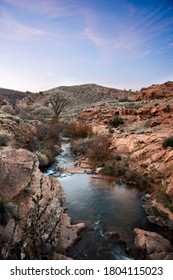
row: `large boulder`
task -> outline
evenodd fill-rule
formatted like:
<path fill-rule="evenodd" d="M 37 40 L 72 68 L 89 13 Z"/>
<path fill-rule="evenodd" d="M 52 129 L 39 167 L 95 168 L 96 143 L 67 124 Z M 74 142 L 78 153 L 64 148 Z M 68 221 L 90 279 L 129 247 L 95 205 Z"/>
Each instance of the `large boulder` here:
<path fill-rule="evenodd" d="M 38 165 L 39 165 L 37 157 L 32 153 L 27 150 L 21 149 L 6 148 L 0 148 L 0 237 L 0 253 L 2 259 L 15 258 L 19 259 L 22 258 L 35 259 L 44 257 L 43 254 L 48 255 L 52 250 L 58 246 L 60 233 L 60 222 L 64 208 L 63 205 L 65 197 L 62 189 L 56 178 L 46 176 L 39 170 Z"/>
<path fill-rule="evenodd" d="M 166 239 L 157 233 L 144 230 L 137 228 L 134 229 L 135 237 L 135 246 L 144 252 L 145 252 L 147 260 L 148 259 L 173 259 L 173 248 L 169 240 Z"/>

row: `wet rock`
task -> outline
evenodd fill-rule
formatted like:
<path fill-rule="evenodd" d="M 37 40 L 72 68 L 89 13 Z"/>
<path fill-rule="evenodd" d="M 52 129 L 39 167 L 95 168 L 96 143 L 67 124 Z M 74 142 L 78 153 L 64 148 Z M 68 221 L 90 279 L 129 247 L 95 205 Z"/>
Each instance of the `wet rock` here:
<path fill-rule="evenodd" d="M 60 230 L 60 234 L 59 243 L 62 249 L 65 250 L 69 249 L 79 238 L 79 233 L 85 228 L 85 224 L 84 223 L 80 223 L 72 225 L 71 223 L 71 219 L 68 215 L 67 213 L 63 213 L 61 221 Z"/>

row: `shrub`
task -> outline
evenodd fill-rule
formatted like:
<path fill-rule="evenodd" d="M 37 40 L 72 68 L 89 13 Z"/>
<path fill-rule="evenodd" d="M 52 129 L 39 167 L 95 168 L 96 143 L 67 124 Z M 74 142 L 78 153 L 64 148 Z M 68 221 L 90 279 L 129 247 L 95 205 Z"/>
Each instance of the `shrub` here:
<path fill-rule="evenodd" d="M 38 106 L 34 106 L 33 108 L 33 112 L 32 112 L 34 116 L 40 118 L 38 117 L 46 118 L 51 117 L 53 113 L 53 110 L 52 112 L 51 108 L 44 106 L 36 105 Z"/>
<path fill-rule="evenodd" d="M 21 120 L 20 119 L 20 118 L 15 116 L 9 115 L 8 114 L 7 119 L 14 121 L 19 124 Z"/>
<path fill-rule="evenodd" d="M 0 132 L 0 146 L 7 146 L 8 144 L 11 139 L 11 135 L 5 132 Z"/>
<path fill-rule="evenodd" d="M 49 162 L 48 157 L 44 154 L 40 153 L 42 152 L 37 151 L 36 154 L 38 158 L 39 162 L 39 166 L 40 168 L 44 168 L 44 167 L 48 166 Z"/>
<path fill-rule="evenodd" d="M 173 204 L 172 199 L 168 194 L 167 196 L 166 191 L 167 187 L 162 185 L 159 185 L 158 188 L 156 196 L 157 201 L 161 202 L 163 205 L 171 211 L 173 212 Z"/>
<path fill-rule="evenodd" d="M 32 108 L 31 106 L 27 106 L 22 104 L 18 105 L 16 107 L 16 114 L 19 114 L 20 118 L 25 120 L 28 119 L 32 119 L 32 117 L 33 117 L 31 108 Z"/>
<path fill-rule="evenodd" d="M 134 185 L 141 190 L 147 191 L 151 190 L 151 179 L 150 179 L 144 174 L 139 173 L 135 170 L 128 170 L 125 175 L 125 178 L 128 184 L 130 184 Z"/>
<path fill-rule="evenodd" d="M 167 213 L 166 213 L 154 206 L 151 206 L 149 209 L 152 215 L 153 215 L 157 217 L 159 217 L 165 220 L 168 220 L 169 217 Z"/>
<path fill-rule="evenodd" d="M 60 128 L 59 119 L 55 116 L 54 116 L 49 123 L 47 127 L 47 133 L 46 133 L 48 141 L 49 139 L 52 140 L 54 142 L 58 142 L 60 137 Z"/>
<path fill-rule="evenodd" d="M 9 114 L 13 115 L 15 113 L 13 107 L 10 105 L 3 105 L 1 108 L 2 111 Z"/>
<path fill-rule="evenodd" d="M 91 136 L 92 134 L 92 130 L 91 126 L 87 125 L 86 123 L 78 122 L 73 122 L 75 123 L 71 123 L 68 127 L 66 132 L 66 136 L 74 139 L 77 138 L 86 138 Z"/>
<path fill-rule="evenodd" d="M 123 176 L 126 172 L 125 168 L 119 165 L 112 166 L 110 165 L 106 165 L 102 168 L 101 173 L 104 175 L 111 176 L 120 177 L 118 176 Z"/>
<path fill-rule="evenodd" d="M 109 125 L 114 126 L 112 127 L 117 127 L 122 124 L 124 124 L 124 122 L 122 118 L 118 116 L 117 116 L 113 117 L 113 118 L 109 120 Z"/>
<path fill-rule="evenodd" d="M 144 124 L 144 128 L 149 128 L 151 124 L 151 119 L 147 119 Z"/>
<path fill-rule="evenodd" d="M 121 161 L 122 157 L 121 159 L 121 156 L 118 154 L 115 155 L 115 160 L 117 161 Z"/>
<path fill-rule="evenodd" d="M 88 152 L 88 156 L 91 160 L 96 161 L 101 161 L 109 158 L 110 156 L 110 150 L 109 150 L 111 143 L 107 137 L 99 135 L 100 136 L 95 137 L 92 141 L 89 146 Z"/>
<path fill-rule="evenodd" d="M 72 146 L 71 144 L 72 151 L 74 154 L 78 156 L 81 155 L 83 156 L 87 154 L 88 148 L 91 141 L 89 138 L 84 138 L 86 139 L 81 138 L 83 139 L 76 139 L 72 141 Z"/>
<path fill-rule="evenodd" d="M 120 98 L 119 97 L 118 102 L 129 102 L 129 99 L 125 97 L 124 98 Z"/>
<path fill-rule="evenodd" d="M 173 147 L 173 136 L 171 136 L 166 138 L 165 138 L 162 144 L 163 148 L 172 147 Z"/>

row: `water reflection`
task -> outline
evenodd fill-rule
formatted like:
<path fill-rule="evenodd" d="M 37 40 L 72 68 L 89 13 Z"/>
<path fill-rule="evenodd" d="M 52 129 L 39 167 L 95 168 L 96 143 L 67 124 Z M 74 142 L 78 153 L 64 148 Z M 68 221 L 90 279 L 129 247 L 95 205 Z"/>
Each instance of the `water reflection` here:
<path fill-rule="evenodd" d="M 124 184 L 118 184 L 112 179 L 104 179 L 92 178 L 92 175 L 86 174 L 62 174 L 56 171 L 55 166 L 48 169 L 47 174 L 56 173 L 53 175 L 57 176 L 66 194 L 66 200 L 68 211 L 73 223 L 83 222 L 87 225 L 87 229 L 82 232 L 80 241 L 70 250 L 69 255 L 70 256 L 75 259 L 127 259 L 131 258 L 126 253 L 126 242 L 131 242 L 134 238 L 133 229 L 136 227 L 147 229 L 148 224 L 141 200 L 139 198 L 139 192 L 134 188 L 130 188 Z M 62 146 L 63 151 L 56 159 L 59 167 L 70 167 L 74 165 L 74 156 L 71 152 L 69 143 L 64 143 Z"/>
<path fill-rule="evenodd" d="M 61 184 L 67 195 L 67 200 L 68 210 L 74 222 L 77 222 L 83 220 L 89 220 L 92 225 L 97 222 L 99 216 L 99 220 L 104 226 L 106 231 L 111 231 L 116 230 L 121 236 L 124 240 L 128 241 L 132 240 L 133 236 L 133 229 L 136 227 L 140 227 L 141 223 L 145 223 L 146 218 L 145 213 L 141 205 L 141 202 L 138 197 L 138 191 L 133 188 L 130 189 L 124 184 L 117 185 L 114 181 L 110 180 L 102 180 L 91 178 L 90 179 L 90 175 L 84 174 L 77 174 L 67 178 L 60 178 Z"/>

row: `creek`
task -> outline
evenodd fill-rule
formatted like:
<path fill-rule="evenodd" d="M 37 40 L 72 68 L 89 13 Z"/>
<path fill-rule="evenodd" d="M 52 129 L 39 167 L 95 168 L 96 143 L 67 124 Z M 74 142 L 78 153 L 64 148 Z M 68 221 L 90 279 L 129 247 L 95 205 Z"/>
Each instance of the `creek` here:
<path fill-rule="evenodd" d="M 47 169 L 46 174 L 53 174 L 57 176 L 66 195 L 67 212 L 72 219 L 72 224 L 83 222 L 86 224 L 86 230 L 82 231 L 80 240 L 66 253 L 74 259 L 132 259 L 132 257 L 128 255 L 126 248 L 127 244 L 132 244 L 134 240 L 133 228 L 140 228 L 152 231 L 156 231 L 154 225 L 150 224 L 146 217 L 143 207 L 142 194 L 135 188 L 122 183 L 121 184 L 117 184 L 114 179 L 104 179 L 92 178 L 92 174 L 72 174 L 58 172 L 59 167 L 63 168 L 74 166 L 75 158 L 70 149 L 70 143 L 62 142 L 62 151 L 56 158 L 56 164 Z"/>

